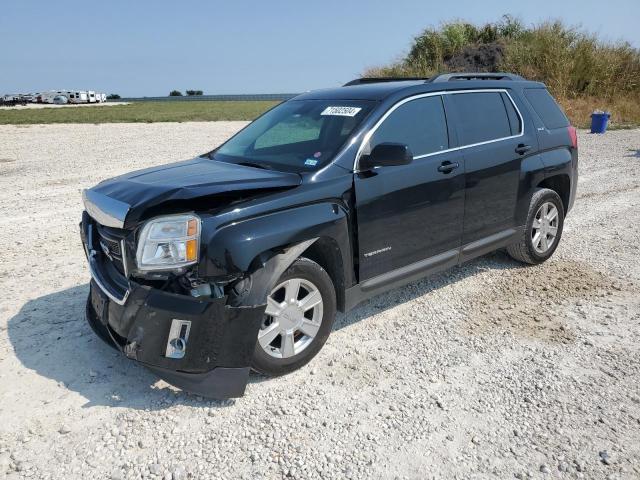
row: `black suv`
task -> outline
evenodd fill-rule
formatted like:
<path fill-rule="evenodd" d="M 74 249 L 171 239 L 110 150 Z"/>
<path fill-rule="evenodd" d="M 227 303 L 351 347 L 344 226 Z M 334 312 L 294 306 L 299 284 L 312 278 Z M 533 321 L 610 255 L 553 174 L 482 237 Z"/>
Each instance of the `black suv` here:
<path fill-rule="evenodd" d="M 105 181 L 85 192 L 81 233 L 92 276 L 87 308 L 87 320 L 100 337 L 168 382 L 192 392 L 215 398 L 243 395 L 250 368 L 267 375 L 281 375 L 303 366 L 320 350 L 329 335 L 337 310 L 345 312 L 369 297 L 503 247 L 516 259 L 533 265 L 547 260 L 558 246 L 567 212 L 571 209 L 576 193 L 578 156 L 576 132 L 543 85 L 511 74 L 446 74 L 427 79 L 358 79 L 342 87 L 302 94 L 271 109 L 212 152 L 192 160 L 146 169 Z"/>

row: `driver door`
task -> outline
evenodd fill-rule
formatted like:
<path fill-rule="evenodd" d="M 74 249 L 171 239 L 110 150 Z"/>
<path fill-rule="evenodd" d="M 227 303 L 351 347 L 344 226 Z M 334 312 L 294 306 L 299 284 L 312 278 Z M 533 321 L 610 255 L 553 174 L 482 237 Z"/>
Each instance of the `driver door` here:
<path fill-rule="evenodd" d="M 462 236 L 464 207 L 464 156 L 456 151 L 448 151 L 453 132 L 448 128 L 442 96 L 436 95 L 416 98 L 400 104 L 390 113 L 373 133 L 363 152 L 367 154 L 378 144 L 388 142 L 405 144 L 411 149 L 414 159 L 409 165 L 377 167 L 372 170 L 356 173 L 354 177 L 358 228 L 360 283 L 375 277 L 383 284 L 424 271 L 425 275 L 432 269 L 456 265 Z"/>

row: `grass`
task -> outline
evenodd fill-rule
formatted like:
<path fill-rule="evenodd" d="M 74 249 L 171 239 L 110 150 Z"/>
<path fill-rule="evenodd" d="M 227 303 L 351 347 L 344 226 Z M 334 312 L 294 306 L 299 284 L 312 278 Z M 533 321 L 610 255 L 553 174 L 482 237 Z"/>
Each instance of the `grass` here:
<path fill-rule="evenodd" d="M 119 106 L 105 106 L 70 108 L 53 108 L 14 110 L 0 109 L 0 124 L 16 124 L 20 125 L 62 123 L 123 123 L 134 122 L 141 123 L 234 120 L 252 120 L 279 102 L 265 101 L 168 101 L 166 102 L 140 102 Z M 633 97 L 619 96 L 609 99 L 592 96 L 557 99 L 574 126 L 581 128 L 590 128 L 590 113 L 596 109 L 610 111 L 612 115 L 609 128 L 633 128 L 640 125 L 640 101 Z"/>
<path fill-rule="evenodd" d="M 528 79 L 544 82 L 552 93 L 560 102 L 575 126 L 589 127 L 591 112 L 596 109 L 609 110 L 612 114 L 612 128 L 626 128 L 640 125 L 640 50 L 623 41 L 613 42 L 606 41 L 591 33 L 554 20 L 528 26 L 513 17 L 505 16 L 498 22 L 476 25 L 461 21 L 454 21 L 427 29 L 415 38 L 407 54 L 393 63 L 368 69 L 364 76 L 427 76 L 446 71 L 465 71 L 486 72 L 507 71 L 519 74 Z"/>
<path fill-rule="evenodd" d="M 40 124 L 63 123 L 128 123 L 132 122 L 143 123 L 234 120 L 252 120 L 279 102 L 269 101 L 177 101 L 153 102 L 137 102 L 127 105 L 110 106 L 72 107 L 33 109 L 0 109 L 0 124 Z"/>
<path fill-rule="evenodd" d="M 581 128 L 589 128 L 591 120 L 590 115 L 595 109 L 611 112 L 611 117 L 608 129 L 614 129 L 637 128 L 640 124 L 640 101 L 633 98 L 619 97 L 612 99 L 604 99 L 596 97 L 581 97 L 579 98 L 565 99 L 559 98 L 558 101 L 574 126 Z"/>

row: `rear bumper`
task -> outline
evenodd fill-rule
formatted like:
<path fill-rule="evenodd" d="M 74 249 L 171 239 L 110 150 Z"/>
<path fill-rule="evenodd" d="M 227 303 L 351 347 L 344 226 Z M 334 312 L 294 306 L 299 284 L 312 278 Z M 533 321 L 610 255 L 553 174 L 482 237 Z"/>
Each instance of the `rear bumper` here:
<path fill-rule="evenodd" d="M 570 196 L 568 204 L 567 213 L 573 208 L 577 194 L 578 179 L 579 175 L 578 150 L 576 149 L 572 149 L 572 169 L 570 189 Z"/>

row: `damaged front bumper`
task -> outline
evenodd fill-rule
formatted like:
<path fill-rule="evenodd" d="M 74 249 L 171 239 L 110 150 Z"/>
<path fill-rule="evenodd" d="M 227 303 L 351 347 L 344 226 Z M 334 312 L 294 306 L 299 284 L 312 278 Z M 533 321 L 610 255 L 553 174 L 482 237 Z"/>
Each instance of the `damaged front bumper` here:
<path fill-rule="evenodd" d="M 95 248 L 90 226 L 83 222 L 82 236 L 89 262 L 92 277 L 86 309 L 87 320 L 92 328 L 102 339 L 122 352 L 129 358 L 141 363 L 167 382 L 184 390 L 207 397 L 219 399 L 243 396 L 246 386 L 259 328 L 266 305 L 235 307 L 227 305 L 227 298 L 194 297 L 167 292 L 128 280 L 114 269 L 106 255 Z"/>

